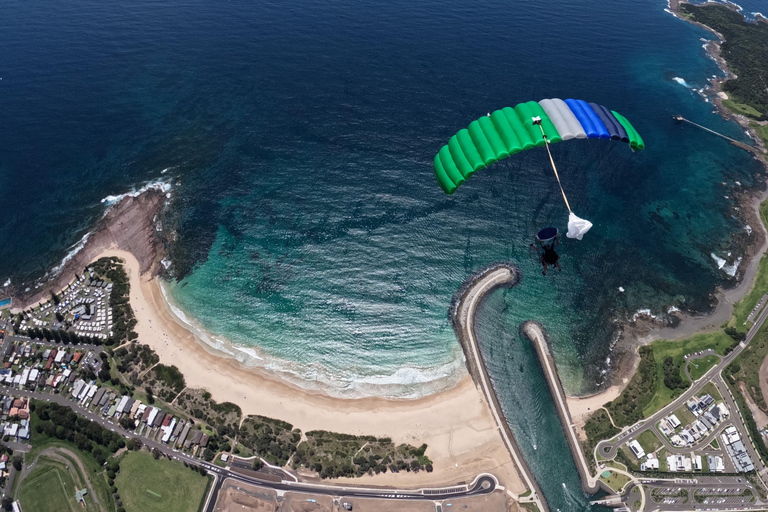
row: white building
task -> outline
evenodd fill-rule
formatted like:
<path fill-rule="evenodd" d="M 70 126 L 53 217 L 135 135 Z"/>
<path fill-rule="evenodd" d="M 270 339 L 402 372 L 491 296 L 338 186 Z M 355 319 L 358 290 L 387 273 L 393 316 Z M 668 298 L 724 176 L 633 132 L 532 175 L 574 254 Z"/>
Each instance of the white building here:
<path fill-rule="evenodd" d="M 637 459 L 639 460 L 644 457 L 645 457 L 645 453 L 643 449 L 637 440 L 631 440 L 628 444 L 628 446 L 632 451 Z"/>
<path fill-rule="evenodd" d="M 681 425 L 681 423 L 675 414 L 671 414 L 668 418 L 668 421 L 670 425 L 673 429 L 675 429 Z"/>

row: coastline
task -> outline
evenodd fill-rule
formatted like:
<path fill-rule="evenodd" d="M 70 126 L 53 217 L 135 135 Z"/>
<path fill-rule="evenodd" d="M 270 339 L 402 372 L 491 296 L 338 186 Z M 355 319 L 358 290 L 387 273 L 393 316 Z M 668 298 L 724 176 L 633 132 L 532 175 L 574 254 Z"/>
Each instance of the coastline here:
<path fill-rule="evenodd" d="M 364 477 L 355 481 L 383 485 L 407 482 L 414 485 L 467 481 L 480 472 L 492 471 L 514 496 L 523 493 L 525 488 L 510 457 L 501 441 L 491 415 L 481 395 L 468 375 L 456 386 L 446 391 L 422 398 L 409 400 L 386 399 L 375 397 L 352 399 L 336 398 L 302 389 L 252 368 L 246 368 L 233 358 L 211 353 L 186 327 L 178 322 L 165 301 L 157 275 L 142 271 L 140 263 L 130 252 L 110 247 L 96 257 L 116 256 L 124 260 L 131 285 L 130 300 L 138 323 L 135 329 L 140 343 L 149 345 L 158 355 L 163 364 L 175 365 L 185 376 L 187 387 L 208 389 L 216 402 L 228 401 L 239 405 L 245 415 L 255 414 L 284 420 L 303 430 L 322 430 L 389 437 L 399 443 L 428 444 L 428 454 L 433 461 L 434 473 L 409 473 L 407 477 L 388 473 Z"/>
<path fill-rule="evenodd" d="M 768 190 L 753 189 L 740 194 L 736 202 L 739 212 L 743 214 L 748 225 L 753 227 L 756 239 L 746 247 L 743 261 L 737 274 L 737 285 L 727 289 L 718 287 L 712 294 L 714 309 L 704 314 L 677 312 L 679 323 L 674 326 L 659 326 L 656 322 L 642 318 L 626 326 L 616 343 L 617 367 L 607 381 L 608 388 L 583 397 L 567 397 L 571 415 L 583 436 L 583 424 L 593 412 L 619 396 L 635 373 L 639 360 L 637 349 L 654 341 L 664 339 L 673 341 L 690 337 L 696 334 L 715 331 L 732 317 L 734 305 L 748 293 L 754 284 L 761 258 L 768 252 L 768 231 L 760 219 L 759 212 L 760 204 L 768 199 Z M 758 150 L 750 153 L 768 172 L 768 153 L 761 138 L 750 125 L 747 118 L 731 111 L 722 103 L 722 83 L 736 76 L 730 69 L 721 54 L 722 34 L 705 25 L 682 16 L 679 11 L 680 4 L 689 3 L 684 0 L 668 0 L 668 6 L 665 10 L 680 20 L 701 27 L 714 35 L 718 39 L 706 43 L 704 47 L 709 55 L 717 63 L 725 77 L 710 79 L 710 85 L 705 88 L 708 98 L 715 106 L 717 113 L 725 119 L 736 122 L 747 132 Z M 709 1 L 711 3 L 735 9 L 732 5 Z M 768 21 L 760 17 L 756 22 L 763 23 Z"/>

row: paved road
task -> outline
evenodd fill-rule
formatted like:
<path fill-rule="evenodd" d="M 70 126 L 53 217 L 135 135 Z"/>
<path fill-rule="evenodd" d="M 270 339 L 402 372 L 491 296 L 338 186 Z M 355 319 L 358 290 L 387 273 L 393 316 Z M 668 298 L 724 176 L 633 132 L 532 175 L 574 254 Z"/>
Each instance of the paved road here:
<path fill-rule="evenodd" d="M 441 499 L 465 497 L 491 493 L 499 486 L 496 478 L 489 474 L 481 474 L 469 485 L 460 485 L 438 489 L 416 489 L 404 490 L 303 483 L 290 480 L 282 480 L 278 482 L 268 479 L 273 475 L 265 474 L 265 478 L 243 473 L 220 467 L 174 449 L 162 443 L 136 435 L 124 429 L 117 424 L 100 416 L 69 400 L 65 395 L 43 393 L 11 389 L 5 386 L 0 386 L 8 394 L 52 402 L 70 407 L 80 415 L 128 438 L 139 437 L 150 450 L 156 448 L 167 457 L 203 467 L 210 473 L 216 475 L 216 481 L 209 496 L 207 511 L 213 511 L 216 496 L 223 480 L 229 478 L 248 483 L 278 490 L 320 494 L 338 497 L 364 497 L 386 499 L 428 500 L 433 501 Z"/>

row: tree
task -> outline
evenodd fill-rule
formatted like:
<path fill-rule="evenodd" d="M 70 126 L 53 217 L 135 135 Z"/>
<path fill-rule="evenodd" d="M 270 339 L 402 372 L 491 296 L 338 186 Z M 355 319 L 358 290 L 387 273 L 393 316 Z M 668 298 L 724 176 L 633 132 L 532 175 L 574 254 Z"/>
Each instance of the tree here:
<path fill-rule="evenodd" d="M 21 471 L 23 463 L 23 457 L 19 455 L 14 455 L 12 460 L 12 464 L 13 466 L 17 471 Z"/>
<path fill-rule="evenodd" d="M 128 415 L 121 417 L 118 423 L 123 428 L 130 431 L 134 429 L 135 427 L 134 422 Z"/>
<path fill-rule="evenodd" d="M 6 496 L 2 498 L 2 508 L 7 511 L 11 511 L 12 509 L 12 505 L 13 501 L 11 497 L 10 496 Z"/>
<path fill-rule="evenodd" d="M 157 448 L 153 448 L 152 450 L 152 454 L 155 459 L 156 460 L 157 460 L 162 456 L 162 452 Z"/>
<path fill-rule="evenodd" d="M 141 440 L 137 437 L 133 437 L 128 441 L 127 445 L 129 449 L 129 450 L 136 451 L 140 451 L 143 446 L 143 444 Z"/>
<path fill-rule="evenodd" d="M 259 458 L 258 457 L 253 460 L 252 467 L 253 470 L 256 471 L 260 470 L 264 465 L 263 461 Z"/>

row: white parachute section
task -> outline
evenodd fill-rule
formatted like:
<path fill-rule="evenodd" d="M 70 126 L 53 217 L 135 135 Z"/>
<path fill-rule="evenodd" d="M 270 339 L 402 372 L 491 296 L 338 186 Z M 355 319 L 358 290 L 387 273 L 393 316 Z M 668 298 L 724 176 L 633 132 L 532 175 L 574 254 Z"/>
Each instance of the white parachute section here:
<path fill-rule="evenodd" d="M 593 225 L 590 221 L 578 217 L 572 212 L 569 213 L 568 230 L 566 236 L 569 238 L 574 238 L 578 240 L 582 240 L 583 235 L 589 231 Z"/>

